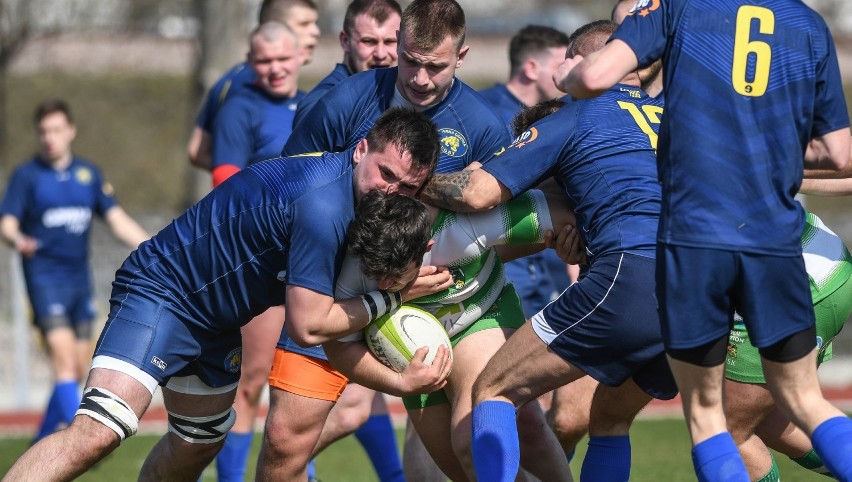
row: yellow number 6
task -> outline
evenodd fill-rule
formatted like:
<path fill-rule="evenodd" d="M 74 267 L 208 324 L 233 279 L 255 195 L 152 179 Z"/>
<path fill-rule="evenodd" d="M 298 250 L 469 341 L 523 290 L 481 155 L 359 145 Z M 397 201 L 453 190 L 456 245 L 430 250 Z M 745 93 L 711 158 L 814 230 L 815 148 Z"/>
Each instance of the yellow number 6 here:
<path fill-rule="evenodd" d="M 751 26 L 752 20 L 758 20 L 759 33 L 769 35 L 774 34 L 774 15 L 771 10 L 761 7 L 745 5 L 740 7 L 737 13 L 732 72 L 732 84 L 735 91 L 743 95 L 755 97 L 763 95 L 767 89 L 772 52 L 769 44 L 761 41 L 750 41 Z M 755 57 L 754 79 L 750 82 L 747 78 L 746 71 L 748 59 L 752 53 Z"/>

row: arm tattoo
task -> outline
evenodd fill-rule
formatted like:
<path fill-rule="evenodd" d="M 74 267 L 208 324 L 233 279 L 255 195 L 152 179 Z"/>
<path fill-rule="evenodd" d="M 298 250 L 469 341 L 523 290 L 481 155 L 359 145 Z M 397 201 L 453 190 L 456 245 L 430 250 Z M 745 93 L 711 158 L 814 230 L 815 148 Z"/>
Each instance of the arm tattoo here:
<path fill-rule="evenodd" d="M 455 211 L 468 211 L 469 209 L 464 200 L 464 192 L 470 184 L 471 176 L 472 171 L 460 171 L 452 173 L 435 174 L 420 192 L 419 197 L 424 202 L 438 207 Z"/>

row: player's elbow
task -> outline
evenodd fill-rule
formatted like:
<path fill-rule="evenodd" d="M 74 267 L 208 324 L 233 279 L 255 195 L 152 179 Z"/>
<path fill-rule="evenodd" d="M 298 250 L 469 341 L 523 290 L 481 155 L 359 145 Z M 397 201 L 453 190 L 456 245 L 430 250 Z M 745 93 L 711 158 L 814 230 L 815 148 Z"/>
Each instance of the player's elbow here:
<path fill-rule="evenodd" d="M 328 337 L 323 336 L 307 327 L 294 326 L 292 323 L 285 323 L 285 328 L 290 339 L 302 348 L 306 348 L 316 346 L 329 341 Z"/>

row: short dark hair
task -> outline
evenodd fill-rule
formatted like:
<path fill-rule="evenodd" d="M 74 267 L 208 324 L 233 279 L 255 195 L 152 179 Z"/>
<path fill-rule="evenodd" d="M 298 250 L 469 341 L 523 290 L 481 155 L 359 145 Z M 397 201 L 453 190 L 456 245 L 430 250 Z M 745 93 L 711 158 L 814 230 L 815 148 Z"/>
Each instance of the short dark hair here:
<path fill-rule="evenodd" d="M 401 17 L 402 11 L 400 4 L 395 0 L 353 0 L 348 6 L 344 18 L 343 29 L 347 34 L 351 34 L 356 17 L 363 14 L 376 20 L 379 25 L 383 24 L 393 12 Z"/>
<path fill-rule="evenodd" d="M 513 133 L 516 137 L 520 135 L 536 122 L 549 115 L 557 111 L 568 103 L 558 98 L 543 101 L 529 107 L 524 108 L 513 117 L 511 125 Z"/>
<path fill-rule="evenodd" d="M 619 26 L 610 20 L 596 20 L 579 28 L 569 36 L 569 42 L 568 46 L 567 57 L 572 57 L 578 55 L 586 56 L 603 48 L 608 40 Z"/>
<path fill-rule="evenodd" d="M 290 9 L 296 6 L 302 6 L 317 11 L 317 5 L 311 0 L 263 0 L 259 12 L 258 24 L 262 24 L 269 21 L 276 21 L 284 24 L 290 14 Z"/>
<path fill-rule="evenodd" d="M 529 58 L 540 54 L 551 48 L 558 47 L 567 47 L 569 38 L 565 33 L 551 27 L 539 25 L 527 25 L 515 34 L 511 39 L 509 49 L 510 71 L 510 76 L 513 76 L 520 72 L 524 62 Z"/>
<path fill-rule="evenodd" d="M 423 184 L 425 185 L 437 165 L 440 152 L 440 141 L 436 126 L 429 118 L 409 107 L 397 107 L 386 110 L 378 119 L 366 136 L 368 149 L 383 152 L 389 144 L 394 146 L 404 153 L 410 153 L 412 160 L 412 167 L 419 169 L 427 169 L 428 175 Z"/>
<path fill-rule="evenodd" d="M 396 193 L 387 194 L 379 190 L 373 190 L 366 194 L 357 204 L 355 217 L 347 230 L 347 248 L 350 254 L 358 258 L 364 274 L 376 280 L 388 276 L 399 276 L 409 269 L 413 261 L 419 267 L 431 236 L 432 223 L 426 205 L 414 198 Z"/>
<path fill-rule="evenodd" d="M 401 19 L 400 31 L 407 45 L 416 46 L 421 49 L 432 49 L 439 45 L 448 35 L 456 42 L 456 49 L 460 50 L 464 42 L 466 21 L 463 9 L 455 0 L 414 0 L 403 12 Z"/>
<path fill-rule="evenodd" d="M 74 124 L 74 120 L 69 106 L 66 101 L 59 99 L 49 99 L 38 104 L 34 112 L 34 122 L 37 126 L 46 116 L 56 113 L 63 113 L 69 124 Z"/>

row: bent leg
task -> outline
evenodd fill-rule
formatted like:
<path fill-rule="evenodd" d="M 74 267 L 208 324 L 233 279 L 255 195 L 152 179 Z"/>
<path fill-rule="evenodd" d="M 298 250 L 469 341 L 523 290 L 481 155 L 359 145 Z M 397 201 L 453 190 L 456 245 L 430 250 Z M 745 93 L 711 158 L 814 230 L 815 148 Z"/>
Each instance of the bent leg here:
<path fill-rule="evenodd" d="M 242 481 L 245 473 L 255 427 L 255 422 L 260 403 L 260 399 L 267 382 L 275 351 L 275 341 L 283 329 L 284 317 L 284 306 L 270 307 L 241 328 L 242 344 L 242 354 L 240 378 L 233 406 L 236 413 L 236 421 L 216 459 L 218 482 Z"/>
<path fill-rule="evenodd" d="M 121 440 L 117 432 L 98 421 L 86 415 L 81 414 L 76 416 L 68 428 L 50 435 L 34 445 L 21 456 L 6 474 L 4 480 L 15 481 L 48 480 L 57 481 L 70 480 L 77 477 L 118 447 Z M 144 413 L 151 401 L 151 394 L 145 386 L 130 376 L 113 370 L 95 368 L 90 371 L 87 387 L 96 387 L 108 390 L 121 398 L 138 418 Z"/>
<path fill-rule="evenodd" d="M 403 464 L 406 480 L 421 482 L 446 482 L 447 477 L 437 465 L 430 455 L 417 432 L 414 428 L 412 423 L 411 412 L 409 412 L 409 419 L 406 425 L 406 432 L 403 450 Z M 464 472 L 457 460 L 454 460 L 455 472 L 464 476 Z M 449 414 L 446 414 L 446 419 L 449 424 Z"/>
<path fill-rule="evenodd" d="M 232 408 L 236 387 L 224 393 L 215 393 L 202 395 L 183 393 L 167 388 L 162 389 L 165 407 L 169 414 L 169 432 L 156 443 L 143 464 L 139 477 L 139 481 L 184 480 L 197 480 L 206 466 L 213 460 L 221 448 L 234 419 Z"/>
<path fill-rule="evenodd" d="M 526 323 L 512 335 L 491 359 L 473 386 L 473 436 L 472 451 L 478 480 L 513 481 L 518 474 L 520 451 L 516 418 L 516 408 L 544 393 L 583 376 L 583 372 L 564 360 L 548 348 L 534 331 L 530 323 Z"/>

